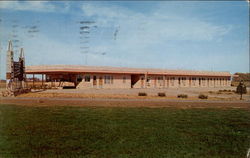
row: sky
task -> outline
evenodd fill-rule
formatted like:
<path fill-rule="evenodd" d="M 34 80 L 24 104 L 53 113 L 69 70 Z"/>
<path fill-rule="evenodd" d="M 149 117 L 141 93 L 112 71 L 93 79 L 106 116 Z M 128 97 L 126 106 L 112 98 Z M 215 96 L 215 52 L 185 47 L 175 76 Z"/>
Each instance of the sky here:
<path fill-rule="evenodd" d="M 4 78 L 7 45 L 9 40 L 13 41 L 15 56 L 17 58 L 20 47 L 24 48 L 26 65 L 59 65 L 63 64 L 70 65 L 109 66 L 145 68 L 181 69 L 192 70 L 227 71 L 231 73 L 240 72 L 249 72 L 249 3 L 245 1 L 163 1 L 73 1 L 1 1 L 0 4 L 0 73 L 0 78 Z"/>

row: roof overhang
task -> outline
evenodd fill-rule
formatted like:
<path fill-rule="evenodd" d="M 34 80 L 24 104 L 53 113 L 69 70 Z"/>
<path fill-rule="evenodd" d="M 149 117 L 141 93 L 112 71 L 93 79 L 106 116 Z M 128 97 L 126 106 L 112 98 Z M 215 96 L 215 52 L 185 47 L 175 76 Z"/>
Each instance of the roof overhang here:
<path fill-rule="evenodd" d="M 97 74 L 134 74 L 141 75 L 139 74 L 158 75 L 179 76 L 195 76 L 214 77 L 231 77 L 231 74 L 228 72 L 224 72 L 204 71 L 182 70 L 174 70 L 158 69 L 134 68 L 114 67 L 98 67 L 90 66 L 70 65 L 43 65 L 39 66 L 26 66 L 26 74 L 78 74 L 82 73 Z"/>

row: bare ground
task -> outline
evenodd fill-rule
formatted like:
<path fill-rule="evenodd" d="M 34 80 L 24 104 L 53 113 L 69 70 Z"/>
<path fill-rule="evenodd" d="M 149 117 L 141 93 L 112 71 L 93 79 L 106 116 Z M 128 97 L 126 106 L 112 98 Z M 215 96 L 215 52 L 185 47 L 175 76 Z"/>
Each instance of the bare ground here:
<path fill-rule="evenodd" d="M 199 94 L 203 94 L 207 95 L 209 100 L 239 100 L 239 95 L 231 91 L 235 89 L 235 87 L 231 87 L 227 88 L 179 88 L 157 89 L 58 89 L 42 91 L 37 91 L 32 93 L 24 94 L 20 95 L 20 97 L 35 97 L 37 98 L 42 97 L 55 98 L 53 97 L 64 98 L 115 98 L 113 99 L 122 98 L 132 99 L 139 98 L 137 99 L 143 98 L 138 96 L 138 92 L 143 92 L 147 93 L 147 97 L 144 98 L 152 99 L 177 99 L 177 95 L 181 94 L 185 94 L 188 95 L 188 99 L 195 100 L 199 99 L 198 98 Z M 243 94 L 243 99 L 246 100 L 250 100 L 250 90 L 248 90 L 248 94 L 244 95 Z M 157 96 L 159 92 L 167 94 L 166 95 L 166 97 L 162 98 Z M 232 90 L 230 91 L 230 92 L 227 90 Z"/>
<path fill-rule="evenodd" d="M 185 108 L 241 108 L 250 109 L 250 97 L 249 93 L 243 96 L 243 100 L 239 100 L 239 95 L 232 92 L 219 92 L 219 90 L 224 90 L 224 88 L 175 88 L 177 89 L 171 89 L 86 89 L 82 90 L 74 89 L 63 89 L 40 91 L 35 91 L 15 97 L 0 98 L 0 104 L 15 104 L 29 106 L 84 106 L 103 107 L 107 106 L 116 107 L 162 107 Z M 198 99 L 198 94 L 203 94 L 208 95 L 208 99 L 204 100 Z M 189 98 L 185 99 L 177 98 L 177 94 L 187 94 Z M 166 97 L 160 97 L 156 94 L 163 91 L 166 95 Z M 138 96 L 138 92 L 144 92 L 148 94 L 148 96 Z M 227 90 L 235 90 L 235 87 L 231 87 L 229 88 L 225 88 Z"/>
<path fill-rule="evenodd" d="M 220 108 L 224 109 L 231 108 L 241 108 L 250 110 L 250 102 L 248 101 L 223 101 L 201 100 L 186 100 L 182 99 L 178 100 L 164 99 L 158 100 L 160 99 L 119 99 L 97 98 L 93 98 L 95 99 L 87 98 L 26 98 L 17 97 L 15 98 L 1 98 L 0 104 L 12 104 L 28 106 L 73 106 L 96 107 L 142 107 L 159 108 L 163 107 L 182 108 Z"/>

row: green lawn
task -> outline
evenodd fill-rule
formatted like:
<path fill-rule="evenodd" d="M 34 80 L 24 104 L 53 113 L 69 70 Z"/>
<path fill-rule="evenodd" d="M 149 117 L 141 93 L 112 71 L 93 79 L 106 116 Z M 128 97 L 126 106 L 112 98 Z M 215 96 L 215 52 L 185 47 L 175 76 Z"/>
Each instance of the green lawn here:
<path fill-rule="evenodd" d="M 88 107 L 26 107 L 10 105 L 0 105 L 0 157 L 3 158 L 55 157 L 63 157 L 67 158 L 71 157 L 102 158 L 201 158 L 241 158 L 245 158 L 247 149 L 250 147 L 250 111 L 237 109 L 229 109 L 225 110 L 213 109 L 185 109 L 159 108 L 120 108 L 102 107 L 98 108 Z"/>

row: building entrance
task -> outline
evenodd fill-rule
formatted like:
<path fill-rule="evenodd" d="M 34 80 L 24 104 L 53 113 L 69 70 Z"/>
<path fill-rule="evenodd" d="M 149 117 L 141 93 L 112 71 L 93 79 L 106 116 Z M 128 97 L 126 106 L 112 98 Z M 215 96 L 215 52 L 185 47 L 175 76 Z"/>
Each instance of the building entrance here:
<path fill-rule="evenodd" d="M 93 86 L 96 87 L 97 83 L 97 81 L 96 76 L 93 76 Z"/>

